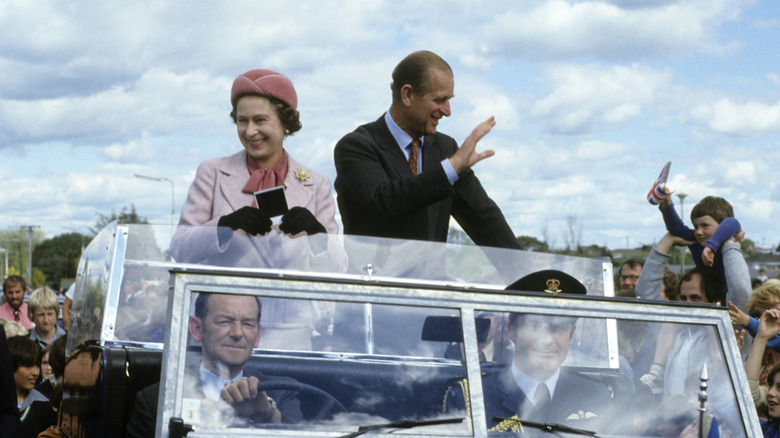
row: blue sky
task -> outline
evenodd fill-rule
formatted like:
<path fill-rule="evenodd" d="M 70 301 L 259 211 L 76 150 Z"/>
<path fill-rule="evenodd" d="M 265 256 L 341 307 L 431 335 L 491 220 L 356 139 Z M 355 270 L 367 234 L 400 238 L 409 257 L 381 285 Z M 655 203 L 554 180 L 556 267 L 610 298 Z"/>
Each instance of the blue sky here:
<path fill-rule="evenodd" d="M 498 124 L 479 146 L 496 150 L 496 156 L 478 164 L 474 169 L 517 233 L 542 238 L 563 247 L 569 215 L 581 222 L 581 243 L 621 247 L 655 242 L 664 232 L 660 215 L 644 198 L 665 161 L 672 160 L 669 188 L 686 193 L 685 212 L 706 194 L 728 198 L 748 235 L 761 247 L 779 245 L 780 190 L 775 176 L 780 157 L 780 66 L 775 47 L 780 38 L 780 5 L 768 0 L 459 1 L 374 1 L 335 2 L 108 2 L 0 1 L 0 215 L 0 230 L 37 224 L 48 237 L 93 225 L 98 213 L 109 214 L 131 204 L 153 223 L 170 223 L 170 185 L 133 178 L 134 173 L 171 178 L 175 187 L 175 209 L 178 214 L 199 162 L 241 150 L 229 117 L 229 89 L 234 76 L 253 68 L 270 68 L 289 76 L 298 90 L 303 130 L 285 142 L 288 153 L 334 180 L 332 150 L 339 138 L 359 125 L 377 119 L 389 106 L 390 71 L 404 55 L 421 48 L 437 52 L 452 65 L 456 80 L 452 115 L 438 129 L 462 141 L 476 124 L 494 114 Z"/>

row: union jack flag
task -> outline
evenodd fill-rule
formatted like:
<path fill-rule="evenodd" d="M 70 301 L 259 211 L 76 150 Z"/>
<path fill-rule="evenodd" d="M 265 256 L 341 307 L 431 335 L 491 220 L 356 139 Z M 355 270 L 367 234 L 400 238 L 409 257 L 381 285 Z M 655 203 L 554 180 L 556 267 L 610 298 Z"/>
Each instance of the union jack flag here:
<path fill-rule="evenodd" d="M 666 193 L 662 190 L 665 186 L 668 177 L 671 161 L 668 161 L 665 165 L 647 196 L 648 202 L 653 205 L 658 205 L 671 196 L 671 193 Z"/>

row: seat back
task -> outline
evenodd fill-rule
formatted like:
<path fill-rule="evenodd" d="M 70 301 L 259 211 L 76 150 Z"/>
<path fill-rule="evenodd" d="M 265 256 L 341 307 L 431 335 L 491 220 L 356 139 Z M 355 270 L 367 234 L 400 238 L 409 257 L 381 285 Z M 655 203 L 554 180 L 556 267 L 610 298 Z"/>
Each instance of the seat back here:
<path fill-rule="evenodd" d="M 160 381 L 162 362 L 162 351 L 143 349 L 131 347 L 104 347 L 106 389 L 105 410 L 104 437 L 114 436 L 123 437 L 135 402 L 135 397 L 138 392 L 145 387 Z"/>

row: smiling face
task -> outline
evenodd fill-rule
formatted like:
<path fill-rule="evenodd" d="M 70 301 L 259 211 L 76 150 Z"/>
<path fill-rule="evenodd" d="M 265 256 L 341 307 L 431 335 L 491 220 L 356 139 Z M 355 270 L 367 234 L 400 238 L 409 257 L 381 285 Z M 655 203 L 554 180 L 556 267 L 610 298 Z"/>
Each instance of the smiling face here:
<path fill-rule="evenodd" d="M 434 69 L 429 72 L 430 91 L 419 95 L 410 85 L 405 85 L 402 91 L 403 106 L 401 120 L 397 121 L 400 127 L 408 134 L 414 138 L 435 134 L 440 118 L 451 116 L 450 100 L 454 95 L 454 78 L 451 72 L 439 69 Z"/>
<path fill-rule="evenodd" d="M 522 315 L 515 318 L 509 326 L 509 337 L 515 346 L 515 353 L 514 364 L 524 373 L 539 381 L 544 381 L 556 372 L 565 359 L 573 339 L 574 324 L 572 319 L 535 315 Z"/>
<path fill-rule="evenodd" d="M 780 418 L 780 380 L 779 375 L 775 372 L 773 384 L 772 382 L 767 393 L 768 413 L 770 418 L 775 420 Z"/>
<path fill-rule="evenodd" d="M 40 372 L 39 368 L 36 364 L 31 366 L 21 366 L 17 368 L 13 375 L 17 391 L 17 397 L 22 396 L 22 401 L 28 392 L 33 389 L 35 385 Z"/>
<path fill-rule="evenodd" d="M 236 105 L 236 123 L 238 137 L 250 157 L 263 167 L 272 168 L 281 158 L 283 154 L 284 127 L 277 113 L 268 98 L 257 95 L 247 95 L 240 98 Z"/>
<path fill-rule="evenodd" d="M 694 231 L 694 237 L 699 245 L 704 246 L 717 229 L 719 225 L 710 215 L 705 215 L 693 219 Z"/>
<path fill-rule="evenodd" d="M 256 298 L 249 296 L 244 296 L 213 294 L 208 299 L 207 310 L 203 319 L 193 316 L 190 320 L 190 329 L 193 339 L 202 343 L 202 357 L 204 366 L 215 374 L 227 379 L 235 377 L 243 368 L 260 339 L 260 325 L 258 319 L 259 310 Z"/>

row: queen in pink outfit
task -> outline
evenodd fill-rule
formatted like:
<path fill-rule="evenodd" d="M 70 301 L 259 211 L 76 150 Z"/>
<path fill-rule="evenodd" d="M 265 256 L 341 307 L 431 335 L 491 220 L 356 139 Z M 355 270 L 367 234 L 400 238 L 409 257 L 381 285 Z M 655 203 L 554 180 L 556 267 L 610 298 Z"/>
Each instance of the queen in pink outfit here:
<path fill-rule="evenodd" d="M 346 256 L 336 237 L 338 230 L 330 182 L 326 177 L 299 163 L 287 153 L 283 146 L 284 139 L 301 129 L 296 91 L 288 78 L 271 70 L 255 69 L 240 75 L 234 80 L 231 92 L 231 113 L 243 150 L 231 156 L 209 160 L 200 164 L 181 213 L 180 222 L 170 246 L 171 255 L 177 262 L 236 267 L 339 271 L 346 267 Z M 264 298 L 262 302 L 262 348 L 291 347 L 309 349 L 312 321 L 311 309 L 308 302 Z M 284 185 L 289 210 L 277 225 L 256 206 L 253 192 Z"/>

